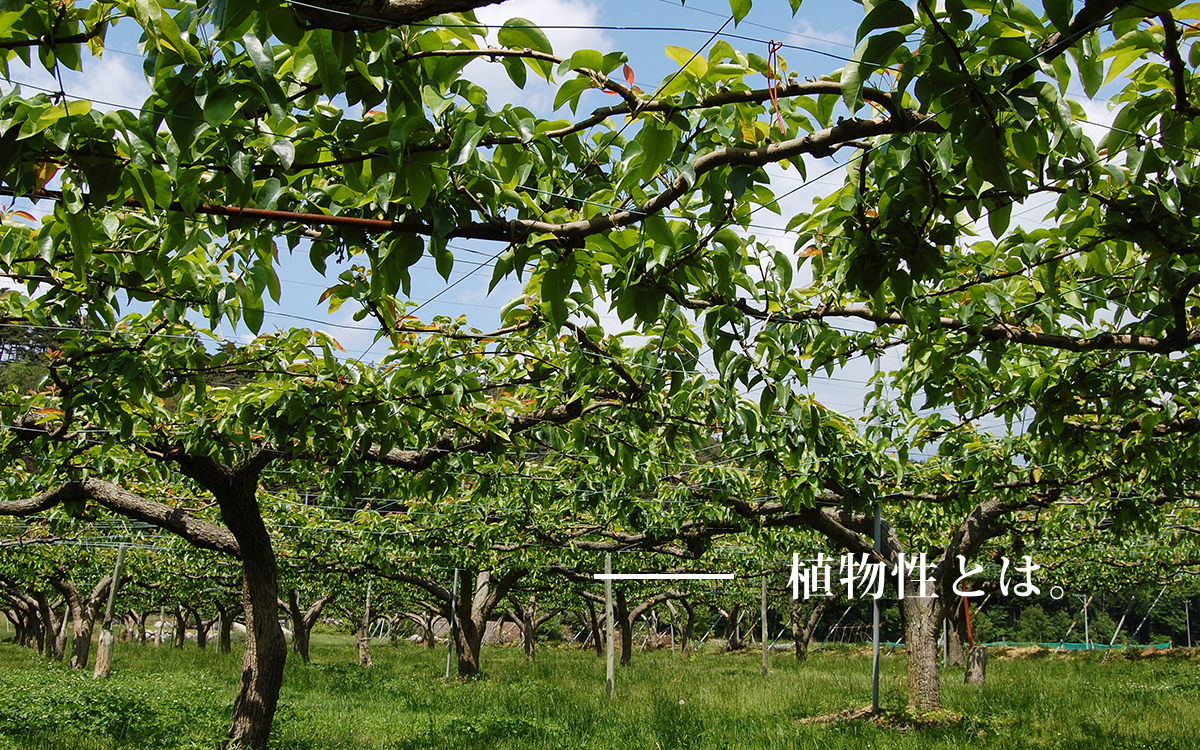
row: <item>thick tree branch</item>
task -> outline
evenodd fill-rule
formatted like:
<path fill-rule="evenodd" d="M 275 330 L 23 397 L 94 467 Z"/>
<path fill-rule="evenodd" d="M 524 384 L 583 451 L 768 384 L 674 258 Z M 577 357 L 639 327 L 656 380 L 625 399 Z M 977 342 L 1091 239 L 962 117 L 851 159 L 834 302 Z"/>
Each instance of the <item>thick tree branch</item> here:
<path fill-rule="evenodd" d="M 951 317 L 941 317 L 929 327 L 977 334 L 988 341 L 999 341 L 1078 352 L 1119 350 L 1166 353 L 1188 349 L 1200 343 L 1200 329 L 1192 328 L 1178 336 L 1158 337 L 1103 332 L 1092 336 L 1074 336 L 1044 332 L 1002 322 L 974 325 Z M 833 318 L 855 318 L 881 325 L 908 326 L 904 316 L 898 312 L 877 312 L 865 306 L 845 305 L 823 305 L 806 310 L 779 313 L 756 309 L 742 299 L 732 305 L 749 317 L 780 323 L 792 323 Z M 681 304 L 692 309 L 705 309 L 728 304 L 725 300 L 684 299 Z"/>
<path fill-rule="evenodd" d="M 1171 71 L 1175 97 L 1175 110 L 1190 118 L 1200 116 L 1200 108 L 1191 104 L 1187 94 L 1185 79 L 1186 67 L 1180 55 L 1179 48 L 1180 34 L 1175 20 L 1170 11 L 1166 11 L 1159 15 L 1164 30 L 1165 38 L 1163 56 L 1167 61 Z"/>
<path fill-rule="evenodd" d="M 240 548 L 232 533 L 218 525 L 194 517 L 182 510 L 141 497 L 113 484 L 95 479 L 65 483 L 54 489 L 30 499 L 0 502 L 0 515 L 13 516 L 27 516 L 46 511 L 62 503 L 80 503 L 93 501 L 109 510 L 132 519 L 149 523 L 176 534 L 197 547 L 240 557 Z"/>
<path fill-rule="evenodd" d="M 614 211 L 587 219 L 558 223 L 534 219 L 487 222 L 461 222 L 445 236 L 449 239 L 477 239 L 504 242 L 521 242 L 534 235 L 551 234 L 567 245 L 578 244 L 589 236 L 607 233 L 633 224 L 667 209 L 692 189 L 699 177 L 718 168 L 728 166 L 762 166 L 806 154 L 828 155 L 845 143 L 873 137 L 911 131 L 933 132 L 940 129 L 934 118 L 914 119 L 907 116 L 903 120 L 887 117 L 840 121 L 837 125 L 795 138 L 754 148 L 723 147 L 699 156 L 666 189 L 634 208 Z M 422 222 L 398 221 L 219 205 L 203 203 L 190 212 L 194 214 L 235 217 L 304 225 L 354 228 L 373 233 L 396 232 L 426 235 L 437 234 L 433 226 Z M 42 190 L 35 196 L 61 200 L 61 192 Z M 166 210 L 185 211 L 183 205 L 177 201 L 165 206 Z M 145 208 L 133 198 L 120 205 L 130 208 Z"/>
<path fill-rule="evenodd" d="M 433 446 L 420 449 L 406 449 L 394 448 L 384 453 L 380 444 L 371 445 L 366 454 L 366 458 L 390 466 L 410 471 L 418 471 L 428 468 L 439 458 L 452 453 L 473 452 L 479 453 L 488 451 L 502 444 L 504 439 L 490 433 L 468 440 L 455 443 L 455 431 L 445 431 Z M 546 424 L 560 424 L 574 420 L 600 409 L 621 407 L 625 403 L 620 401 L 597 401 L 586 405 L 577 399 L 565 404 L 538 410 L 527 414 L 510 417 L 508 421 L 508 433 L 513 434 Z"/>

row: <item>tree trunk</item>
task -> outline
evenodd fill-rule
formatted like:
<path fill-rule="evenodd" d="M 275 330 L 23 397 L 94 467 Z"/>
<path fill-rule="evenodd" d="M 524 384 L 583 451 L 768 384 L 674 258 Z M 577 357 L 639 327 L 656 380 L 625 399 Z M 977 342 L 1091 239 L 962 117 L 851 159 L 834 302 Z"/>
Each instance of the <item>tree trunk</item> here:
<path fill-rule="evenodd" d="M 78 602 L 78 591 L 74 593 L 76 602 L 69 601 L 72 613 L 73 631 L 73 643 L 69 666 L 70 670 L 85 670 L 88 663 L 94 626 L 102 603 L 102 599 L 111 584 L 111 576 L 106 576 L 86 599 Z"/>
<path fill-rule="evenodd" d="M 514 611 L 513 620 L 519 625 L 522 635 L 523 646 L 526 662 L 530 663 L 535 660 L 536 648 L 536 632 L 538 624 L 536 616 L 536 597 L 531 595 L 527 603 L 523 605 L 519 602 L 514 601 Z"/>
<path fill-rule="evenodd" d="M 37 652 L 44 655 L 46 650 L 45 637 L 45 628 L 41 620 L 41 614 L 38 602 L 28 595 L 23 594 L 22 604 L 24 605 L 26 634 L 24 645 L 32 649 L 36 648 Z"/>
<path fill-rule="evenodd" d="M 44 630 L 41 625 L 38 605 L 36 601 L 25 592 L 10 588 L 8 599 L 12 605 L 15 618 L 13 622 L 15 630 L 14 642 L 27 648 L 35 649 L 40 653 L 44 653 Z"/>
<path fill-rule="evenodd" d="M 590 600 L 585 600 L 587 604 L 590 627 L 590 632 L 589 636 L 596 654 L 601 658 L 604 654 L 604 650 L 599 622 L 594 602 Z"/>
<path fill-rule="evenodd" d="M 231 607 L 227 609 L 223 608 L 220 611 L 221 614 L 219 636 L 219 653 L 231 653 L 232 639 L 232 633 L 235 616 L 235 609 Z"/>
<path fill-rule="evenodd" d="M 921 598 L 918 583 L 910 579 L 906 581 L 902 612 L 907 656 L 908 696 L 909 709 L 924 711 L 937 710 L 940 706 L 940 695 L 938 665 L 938 638 L 943 614 L 940 599 L 932 597 Z"/>
<path fill-rule="evenodd" d="M 792 599 L 790 605 L 791 626 L 794 642 L 796 660 L 800 662 L 806 662 L 808 655 L 809 647 L 820 619 L 824 613 L 837 600 L 833 598 L 823 598 L 815 604 L 807 619 L 802 617 L 801 599 Z"/>
<path fill-rule="evenodd" d="M 745 648 L 745 644 L 742 637 L 741 624 L 743 606 L 740 604 L 736 604 L 727 612 L 723 610 L 718 610 L 719 613 L 724 616 L 727 625 L 726 638 L 726 651 L 738 651 Z"/>
<path fill-rule="evenodd" d="M 369 634 L 370 622 L 369 615 L 365 615 L 357 621 L 355 634 L 356 636 L 356 642 L 359 658 L 359 666 L 364 669 L 371 669 L 373 665 L 370 646 L 370 632 Z"/>
<path fill-rule="evenodd" d="M 310 638 L 310 632 L 305 623 L 304 613 L 301 607 L 298 592 L 294 588 L 288 592 L 287 612 L 291 620 L 293 633 L 292 638 L 292 650 L 300 656 L 304 664 L 310 664 L 309 650 Z"/>
<path fill-rule="evenodd" d="M 681 599 L 680 602 L 686 613 L 686 617 L 680 640 L 681 652 L 683 659 L 690 659 L 694 632 L 695 618 L 695 607 L 686 599 Z"/>
<path fill-rule="evenodd" d="M 147 641 L 146 621 L 150 614 L 150 610 L 147 609 L 140 613 L 134 613 L 137 623 L 137 640 L 140 645 L 145 645 Z"/>
<path fill-rule="evenodd" d="M 287 653 L 287 644 L 278 622 L 276 560 L 270 538 L 263 522 L 252 489 L 238 503 L 243 514 L 224 513 L 226 522 L 237 538 L 243 555 L 243 603 L 246 621 L 246 632 L 241 683 L 234 705 L 229 733 L 232 744 L 258 748 L 267 746 L 282 682 Z"/>
<path fill-rule="evenodd" d="M 964 666 L 964 650 L 963 645 L 967 636 L 963 603 L 961 597 L 958 597 L 947 613 L 946 620 L 947 646 L 947 666 Z"/>
<path fill-rule="evenodd" d="M 614 598 L 614 617 L 615 625 L 620 631 L 621 637 L 620 641 L 621 647 L 619 663 L 623 666 L 630 664 L 633 650 L 633 641 L 632 624 L 626 598 L 624 591 L 616 591 Z"/>
<path fill-rule="evenodd" d="M 481 571 L 474 574 L 474 591 L 460 590 L 455 609 L 452 615 L 455 619 L 454 635 L 459 677 L 470 678 L 480 675 L 480 653 L 487 622 L 494 610 L 524 574 L 524 570 L 512 570 L 497 578 L 491 571 Z M 471 571 L 467 571 L 462 580 L 467 583 L 472 580 Z"/>
<path fill-rule="evenodd" d="M 281 601 L 289 615 L 293 626 L 293 650 L 300 655 L 305 664 L 309 664 L 309 648 L 311 640 L 311 632 L 324 607 L 332 598 L 331 594 L 319 598 L 306 610 L 302 608 L 297 590 L 293 589 L 289 591 L 289 600 L 285 604 Z"/>
<path fill-rule="evenodd" d="M 58 620 L 45 593 L 41 592 L 34 592 L 33 597 L 37 604 L 43 630 L 43 636 L 39 641 L 39 650 L 48 658 L 54 661 L 62 661 L 65 644 L 65 628 L 60 629 Z"/>
<path fill-rule="evenodd" d="M 792 597 L 789 608 L 791 621 L 791 627 L 794 643 L 794 650 L 797 661 L 802 663 L 807 661 L 809 643 L 811 634 L 806 632 L 801 623 L 802 617 L 800 599 Z"/>
<path fill-rule="evenodd" d="M 175 614 L 176 620 L 173 641 L 173 648 L 182 649 L 186 641 L 187 617 L 182 605 L 177 605 Z"/>
<path fill-rule="evenodd" d="M 209 629 L 215 624 L 213 620 L 205 620 L 197 613 L 195 621 L 197 629 L 197 643 L 199 649 L 206 649 Z"/>
<path fill-rule="evenodd" d="M 182 471 L 198 481 L 211 491 L 219 506 L 223 522 L 237 541 L 242 567 L 243 606 L 246 623 L 245 644 L 239 690 L 233 706 L 227 744 L 236 747 L 265 748 L 268 744 L 287 657 L 287 643 L 278 621 L 278 589 L 276 556 L 258 504 L 256 494 L 259 474 L 270 460 L 270 454 L 256 453 L 251 459 L 232 470 L 212 459 L 192 454 L 175 457 Z"/>
<path fill-rule="evenodd" d="M 422 644 L 428 649 L 434 649 L 436 646 L 436 637 L 434 628 L 437 617 L 436 613 L 432 611 L 427 611 L 419 616 L 418 625 L 420 632 Z"/>
<path fill-rule="evenodd" d="M 969 659 L 964 680 L 966 684 L 983 685 L 985 680 L 985 676 L 987 659 L 987 645 L 979 645 L 971 648 L 969 654 Z"/>

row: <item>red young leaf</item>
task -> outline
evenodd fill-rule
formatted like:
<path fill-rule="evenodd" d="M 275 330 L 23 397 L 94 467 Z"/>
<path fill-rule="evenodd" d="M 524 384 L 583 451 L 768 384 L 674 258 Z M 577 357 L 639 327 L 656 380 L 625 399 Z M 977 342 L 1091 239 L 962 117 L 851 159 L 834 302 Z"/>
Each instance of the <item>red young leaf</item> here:
<path fill-rule="evenodd" d="M 633 86 L 635 78 L 634 70 L 626 63 L 623 67 L 624 76 L 629 86 Z"/>

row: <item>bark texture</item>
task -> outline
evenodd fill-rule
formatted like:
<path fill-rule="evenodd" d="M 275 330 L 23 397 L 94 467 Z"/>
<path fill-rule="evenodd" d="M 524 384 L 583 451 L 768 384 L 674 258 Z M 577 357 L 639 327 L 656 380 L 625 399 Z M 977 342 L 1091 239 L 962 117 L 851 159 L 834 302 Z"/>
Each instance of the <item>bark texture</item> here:
<path fill-rule="evenodd" d="M 86 669 L 89 659 L 94 626 L 111 582 L 111 576 L 105 576 L 86 597 L 81 597 L 75 584 L 69 578 L 57 578 L 52 580 L 52 584 L 66 600 L 72 624 L 72 644 L 69 668 L 76 671 Z"/>
<path fill-rule="evenodd" d="M 493 571 L 480 571 L 474 574 L 474 590 L 464 587 L 456 601 L 454 634 L 459 676 L 468 678 L 480 675 L 480 650 L 488 619 L 499 604 L 526 572 L 518 569 L 496 576 Z M 469 570 L 462 580 L 466 582 L 471 580 Z"/>
<path fill-rule="evenodd" d="M 966 684 L 983 685 L 985 681 L 986 666 L 987 660 L 987 646 L 981 645 L 970 648 L 968 663 L 964 680 Z"/>
<path fill-rule="evenodd" d="M 311 631 L 325 606 L 331 601 L 332 596 L 328 595 L 321 597 L 306 609 L 301 605 L 298 591 L 291 589 L 287 603 L 280 600 L 279 605 L 286 609 L 292 624 L 293 638 L 292 643 L 293 651 L 299 655 L 305 664 L 310 664 L 309 650 Z"/>
<path fill-rule="evenodd" d="M 810 611 L 807 617 L 803 616 L 802 599 L 791 599 L 789 608 L 791 629 L 794 642 L 795 656 L 798 662 L 806 662 L 809 648 L 817 626 L 824 613 L 835 603 L 836 599 L 830 597 L 818 600 Z"/>
<path fill-rule="evenodd" d="M 287 653 L 287 643 L 278 622 L 278 590 L 276 556 L 257 502 L 258 477 L 274 454 L 260 451 L 243 463 L 231 468 L 207 456 L 177 452 L 167 456 L 179 465 L 181 471 L 205 487 L 216 499 L 224 523 L 241 558 L 243 579 L 243 605 L 246 621 L 245 647 L 238 695 L 235 699 L 228 736 L 230 745 L 260 748 L 267 746 L 279 696 Z"/>

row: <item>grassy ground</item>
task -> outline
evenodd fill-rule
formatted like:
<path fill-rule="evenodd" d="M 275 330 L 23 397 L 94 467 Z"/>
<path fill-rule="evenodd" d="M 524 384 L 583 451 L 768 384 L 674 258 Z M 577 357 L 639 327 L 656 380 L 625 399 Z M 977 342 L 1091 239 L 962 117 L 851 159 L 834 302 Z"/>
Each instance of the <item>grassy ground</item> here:
<path fill-rule="evenodd" d="M 883 706 L 893 712 L 886 726 L 867 722 L 801 723 L 801 719 L 863 706 L 870 702 L 870 654 L 817 650 L 805 666 L 785 654 L 773 656 L 771 675 L 761 677 L 759 654 L 701 654 L 689 662 L 674 660 L 670 652 L 636 653 L 632 666 L 618 670 L 616 699 L 604 698 L 604 662 L 591 653 L 542 648 L 535 663 L 527 666 L 517 648 L 484 648 L 485 679 L 464 683 L 442 680 L 446 653 L 411 646 L 374 648 L 375 669 L 360 671 L 350 640 L 317 635 L 310 667 L 290 658 L 272 746 L 297 750 L 352 749 L 595 748 L 599 749 L 840 748 L 1065 748 L 1193 750 L 1200 747 L 1200 654 L 1134 659 L 1087 654 L 1065 658 L 992 658 L 984 688 L 963 686 L 961 667 L 945 673 L 942 698 L 951 717 L 916 725 L 903 716 L 903 655 L 898 653 L 883 660 Z M 0 643 L 0 748 L 111 750 L 118 748 L 211 749 L 219 743 L 235 692 L 239 656 L 117 643 L 114 678 L 103 684 L 45 663 L 27 650 Z"/>

